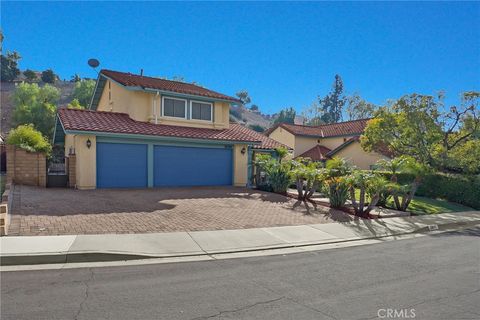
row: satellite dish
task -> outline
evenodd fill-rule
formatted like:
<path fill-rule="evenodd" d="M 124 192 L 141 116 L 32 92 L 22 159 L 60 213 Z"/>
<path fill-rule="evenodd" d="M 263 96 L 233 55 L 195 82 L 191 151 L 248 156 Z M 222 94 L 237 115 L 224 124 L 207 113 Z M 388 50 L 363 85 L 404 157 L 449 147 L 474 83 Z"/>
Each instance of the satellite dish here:
<path fill-rule="evenodd" d="M 95 68 L 99 66 L 100 64 L 100 62 L 96 59 L 92 58 L 88 60 L 88 65 L 93 68 Z"/>

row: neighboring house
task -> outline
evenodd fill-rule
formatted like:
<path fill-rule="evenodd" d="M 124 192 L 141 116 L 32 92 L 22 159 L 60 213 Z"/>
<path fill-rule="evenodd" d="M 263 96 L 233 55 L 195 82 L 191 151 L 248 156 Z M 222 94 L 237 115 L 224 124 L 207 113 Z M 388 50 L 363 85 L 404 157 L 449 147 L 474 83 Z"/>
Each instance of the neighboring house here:
<path fill-rule="evenodd" d="M 80 189 L 107 188 L 132 188 L 178 186 L 212 186 L 222 185 L 249 186 L 252 174 L 252 160 L 256 152 L 270 152 L 284 145 L 241 125 L 228 122 L 230 105 L 239 103 L 238 99 L 192 84 L 107 70 L 102 70 L 99 75 L 91 102 L 88 110 L 59 109 L 53 143 L 65 145 L 65 156 L 70 158 L 70 164 L 75 163 L 75 186 Z"/>
<path fill-rule="evenodd" d="M 279 124 L 271 128 L 265 132 L 267 136 L 286 145 L 294 150 L 294 157 L 308 157 L 315 161 L 324 161 L 330 158 L 335 157 L 345 158 L 348 162 L 362 169 L 369 169 L 380 159 L 389 159 L 388 155 L 375 152 L 366 152 L 361 148 L 359 138 L 363 132 L 369 119 L 362 119 L 338 123 L 315 126 L 310 126 L 287 124 Z"/>

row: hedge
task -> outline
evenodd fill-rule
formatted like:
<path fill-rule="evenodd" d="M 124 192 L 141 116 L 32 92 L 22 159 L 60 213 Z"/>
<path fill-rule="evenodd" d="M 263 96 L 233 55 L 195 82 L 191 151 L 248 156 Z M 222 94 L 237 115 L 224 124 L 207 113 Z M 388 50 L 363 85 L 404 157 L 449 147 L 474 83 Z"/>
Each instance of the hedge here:
<path fill-rule="evenodd" d="M 455 174 L 432 173 L 426 175 L 423 179 L 421 184 L 417 190 L 416 195 L 432 198 L 438 198 L 465 205 L 476 209 L 480 209 L 480 178 Z M 399 184 L 405 184 L 413 181 L 414 177 L 412 174 L 401 173 L 397 175 Z M 391 173 L 387 172 L 376 171 L 382 174 L 388 179 L 391 177 Z"/>

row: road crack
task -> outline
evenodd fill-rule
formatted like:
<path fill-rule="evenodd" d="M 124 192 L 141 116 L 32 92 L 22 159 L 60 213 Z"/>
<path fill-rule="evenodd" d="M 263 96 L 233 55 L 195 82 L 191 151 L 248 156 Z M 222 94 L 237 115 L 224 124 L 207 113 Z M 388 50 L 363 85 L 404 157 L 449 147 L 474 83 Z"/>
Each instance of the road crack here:
<path fill-rule="evenodd" d="M 241 307 L 236 309 L 230 310 L 224 310 L 212 315 L 207 316 L 197 317 L 190 320 L 192 320 L 209 319 L 217 317 L 223 315 L 223 314 L 234 313 L 241 311 L 247 310 L 256 306 L 260 305 L 264 305 L 272 303 L 273 303 L 286 298 L 282 296 L 282 297 L 270 300 L 257 302 L 253 304 Z"/>
<path fill-rule="evenodd" d="M 92 281 L 94 277 L 94 273 L 92 268 L 88 268 L 90 275 L 88 279 L 84 281 L 83 282 L 83 283 L 85 287 L 84 298 L 81 302 L 79 306 L 79 308 L 74 318 L 75 320 L 79 320 L 78 319 L 80 315 L 83 310 L 84 305 L 88 299 L 89 297 L 90 287 L 89 282 L 91 282 Z"/>

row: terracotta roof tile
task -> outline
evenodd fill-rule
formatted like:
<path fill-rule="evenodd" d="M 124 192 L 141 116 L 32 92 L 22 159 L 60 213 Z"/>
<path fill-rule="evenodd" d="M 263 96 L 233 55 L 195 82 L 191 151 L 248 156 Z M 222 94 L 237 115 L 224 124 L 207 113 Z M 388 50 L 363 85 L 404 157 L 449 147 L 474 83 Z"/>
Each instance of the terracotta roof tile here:
<path fill-rule="evenodd" d="M 332 150 L 322 145 L 317 145 L 297 157 L 308 158 L 309 158 L 314 161 L 320 161 L 329 159 L 328 154 L 328 153 Z"/>
<path fill-rule="evenodd" d="M 67 131 L 88 131 L 127 134 L 133 134 L 159 136 L 200 139 L 259 143 L 255 148 L 262 148 L 266 149 L 275 148 L 283 145 L 248 128 L 239 124 L 230 124 L 229 129 L 216 129 L 200 128 L 155 124 L 133 120 L 126 113 L 120 113 L 96 111 L 60 108 L 58 114 L 63 127 Z"/>
<path fill-rule="evenodd" d="M 125 86 L 139 87 L 152 89 L 163 90 L 173 92 L 206 97 L 231 101 L 234 102 L 240 102 L 237 98 L 232 97 L 207 89 L 200 86 L 188 83 L 151 77 L 103 69 L 100 73 L 108 77 Z"/>
<path fill-rule="evenodd" d="M 268 134 L 280 126 L 289 132 L 295 135 L 307 136 L 320 137 L 329 137 L 347 135 L 357 135 L 363 133 L 369 119 L 361 119 L 359 120 L 355 120 L 344 122 L 314 126 L 297 125 L 289 124 L 279 124 L 275 126 L 268 130 L 266 134 Z"/>

